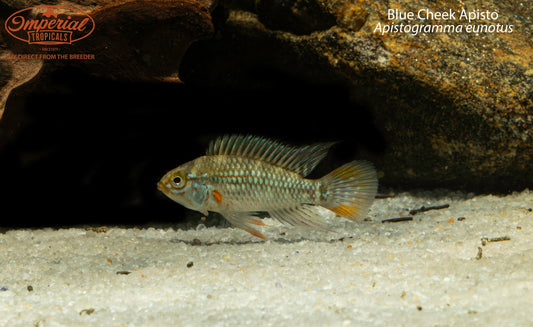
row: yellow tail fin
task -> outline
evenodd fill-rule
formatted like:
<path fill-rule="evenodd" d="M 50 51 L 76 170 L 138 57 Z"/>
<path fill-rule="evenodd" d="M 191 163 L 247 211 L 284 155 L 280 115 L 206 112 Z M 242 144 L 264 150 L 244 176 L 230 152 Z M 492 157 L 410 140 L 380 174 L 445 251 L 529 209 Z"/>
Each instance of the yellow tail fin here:
<path fill-rule="evenodd" d="M 370 162 L 362 161 L 353 161 L 338 168 L 321 179 L 325 189 L 323 200 L 320 205 L 348 219 L 354 220 L 359 218 L 366 214 L 374 199 L 377 191 L 378 183 L 377 175 L 374 167 Z"/>

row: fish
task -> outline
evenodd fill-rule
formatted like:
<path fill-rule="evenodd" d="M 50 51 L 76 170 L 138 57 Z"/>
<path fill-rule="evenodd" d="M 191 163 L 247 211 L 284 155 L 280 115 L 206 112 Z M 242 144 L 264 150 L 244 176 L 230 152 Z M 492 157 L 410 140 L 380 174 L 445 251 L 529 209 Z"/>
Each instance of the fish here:
<path fill-rule="evenodd" d="M 327 154 L 334 142 L 320 143 L 302 146 L 292 146 L 266 137 L 236 134 L 219 137 L 211 142 L 205 155 L 183 164 L 167 172 L 157 184 L 158 189 L 171 199 L 187 208 L 200 212 L 206 216 L 211 212 L 219 213 L 234 226 L 240 228 L 261 239 L 268 240 L 255 226 L 266 226 L 261 217 L 268 216 L 284 224 L 322 229 L 328 229 L 328 224 L 324 217 L 324 208 L 341 217 L 351 220 L 356 220 L 366 214 L 374 199 L 378 188 L 378 178 L 374 166 L 369 161 L 352 161 L 347 163 L 318 179 L 305 178 Z"/>

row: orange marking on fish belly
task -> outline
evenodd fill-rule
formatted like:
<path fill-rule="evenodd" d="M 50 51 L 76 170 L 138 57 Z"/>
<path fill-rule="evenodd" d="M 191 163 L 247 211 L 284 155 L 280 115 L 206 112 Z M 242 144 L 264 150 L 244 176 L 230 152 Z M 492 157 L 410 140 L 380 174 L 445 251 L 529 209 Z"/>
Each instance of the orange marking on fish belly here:
<path fill-rule="evenodd" d="M 340 205 L 336 207 L 329 209 L 336 213 L 342 216 L 349 217 L 350 217 L 354 215 L 357 209 L 357 207 L 356 206 L 344 205 Z"/>
<path fill-rule="evenodd" d="M 218 204 L 220 204 L 222 201 L 222 194 L 218 191 L 217 190 L 213 190 L 212 194 Z"/>

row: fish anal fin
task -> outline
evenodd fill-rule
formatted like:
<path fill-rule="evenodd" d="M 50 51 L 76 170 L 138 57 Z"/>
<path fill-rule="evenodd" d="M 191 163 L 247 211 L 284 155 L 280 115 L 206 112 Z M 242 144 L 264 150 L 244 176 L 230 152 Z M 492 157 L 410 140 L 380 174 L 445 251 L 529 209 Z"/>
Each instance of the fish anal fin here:
<path fill-rule="evenodd" d="M 269 211 L 269 215 L 273 218 L 283 223 L 295 226 L 299 226 L 313 228 L 317 228 L 327 230 L 329 230 L 327 222 L 323 215 L 322 208 L 318 206 L 306 204 L 304 204 L 291 208 L 287 208 Z"/>

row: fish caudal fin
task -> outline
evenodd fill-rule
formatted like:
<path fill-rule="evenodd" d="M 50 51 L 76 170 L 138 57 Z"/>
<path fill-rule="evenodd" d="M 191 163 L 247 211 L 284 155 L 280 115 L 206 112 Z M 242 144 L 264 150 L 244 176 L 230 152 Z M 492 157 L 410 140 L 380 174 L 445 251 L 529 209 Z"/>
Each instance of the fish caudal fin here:
<path fill-rule="evenodd" d="M 366 214 L 374 199 L 377 191 L 378 183 L 376 171 L 371 162 L 361 161 L 353 161 L 338 168 L 322 178 L 321 181 L 324 188 L 320 205 L 342 216 L 351 220 L 355 220 Z"/>

